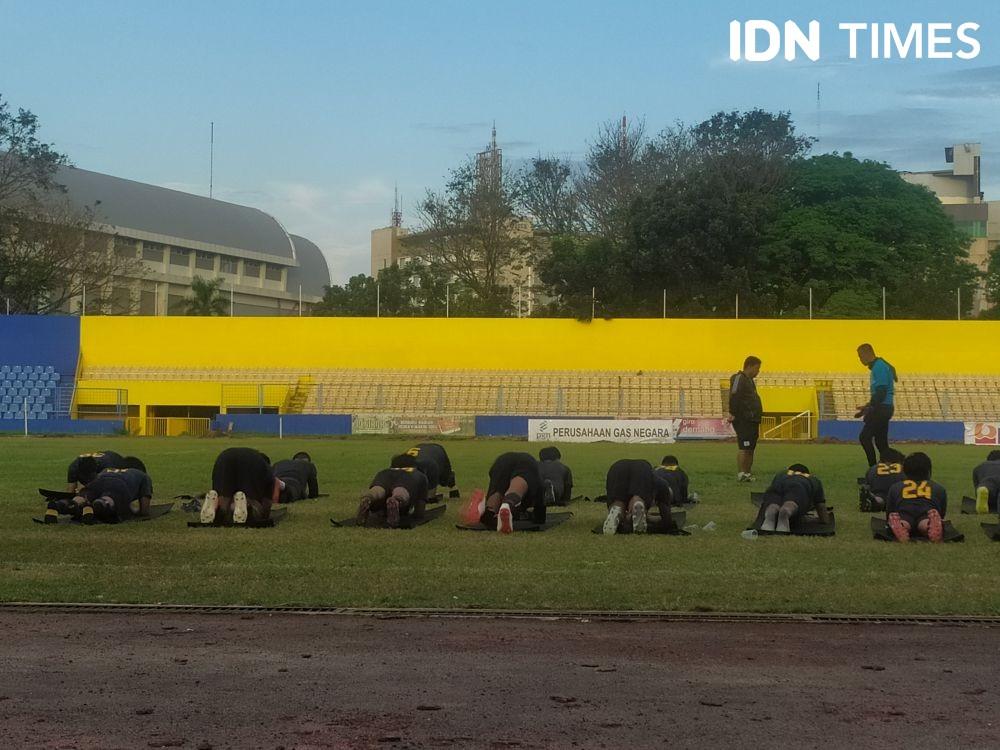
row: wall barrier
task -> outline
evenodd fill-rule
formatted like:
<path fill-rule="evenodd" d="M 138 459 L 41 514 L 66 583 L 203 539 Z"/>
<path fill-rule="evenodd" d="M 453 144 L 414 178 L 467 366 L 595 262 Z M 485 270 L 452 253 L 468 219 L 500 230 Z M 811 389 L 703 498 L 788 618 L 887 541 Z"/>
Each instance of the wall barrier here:
<path fill-rule="evenodd" d="M 79 357 L 81 336 L 80 318 L 73 316 L 46 316 L 13 315 L 0 317 L 0 364 L 52 365 L 68 382 L 74 377 Z"/>
<path fill-rule="evenodd" d="M 78 420 L 67 418 L 56 418 L 43 420 L 28 420 L 28 434 L 52 436 L 63 435 L 107 435 L 125 432 L 124 420 Z M 0 433 L 9 433 L 24 434 L 24 420 L 0 420 Z"/>
<path fill-rule="evenodd" d="M 963 422 L 919 421 L 890 421 L 889 441 L 919 441 L 964 443 L 965 439 L 965 427 Z M 857 442 L 862 425 L 860 420 L 819 420 L 818 438 Z"/>
<path fill-rule="evenodd" d="M 212 421 L 212 430 L 225 433 L 249 433 L 271 435 L 300 436 L 351 435 L 351 415 L 319 415 L 235 414 L 219 414 Z"/>

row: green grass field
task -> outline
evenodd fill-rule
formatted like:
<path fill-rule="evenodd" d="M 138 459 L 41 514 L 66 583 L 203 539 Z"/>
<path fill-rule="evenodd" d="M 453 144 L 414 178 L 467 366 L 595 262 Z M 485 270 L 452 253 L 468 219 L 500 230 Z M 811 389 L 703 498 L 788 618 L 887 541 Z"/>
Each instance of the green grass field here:
<path fill-rule="evenodd" d="M 837 508 L 838 535 L 832 539 L 772 538 L 744 541 L 739 536 L 754 514 L 746 486 L 734 483 L 734 444 L 695 443 L 668 447 L 679 456 L 703 502 L 688 514 L 688 523 L 717 523 L 716 531 L 696 530 L 691 537 L 601 537 L 590 531 L 604 516 L 603 505 L 574 503 L 574 519 L 546 533 L 504 536 L 456 531 L 458 504 L 450 504 L 446 518 L 408 532 L 332 528 L 328 519 L 352 515 L 361 489 L 390 456 L 414 441 L 407 439 L 248 440 L 123 438 L 6 438 L 1 440 L 0 601 L 28 601 L 428 607 L 934 614 L 1000 614 L 1000 548 L 981 534 L 978 517 L 958 515 L 960 497 L 970 493 L 970 471 L 986 451 L 962 446 L 924 446 L 936 463 L 935 478 L 949 489 L 953 522 L 967 537 L 965 544 L 903 546 L 872 541 L 868 515 L 858 512 L 855 478 L 865 467 L 859 446 L 764 444 L 758 450 L 756 489 L 763 489 L 767 477 L 794 460 L 801 460 L 825 481 L 829 502 Z M 143 457 L 153 477 L 158 499 L 205 490 L 216 453 L 235 443 L 258 446 L 275 460 L 308 449 L 319 467 L 321 487 L 331 498 L 295 504 L 281 526 L 267 530 L 189 529 L 181 511 L 151 522 L 99 527 L 45 527 L 30 521 L 45 508 L 35 489 L 64 485 L 66 463 L 79 452 L 104 448 Z M 667 447 L 604 445 L 562 445 L 563 458 L 573 468 L 579 493 L 603 494 L 604 472 L 617 457 L 644 457 L 656 463 Z M 502 451 L 538 448 L 515 441 L 458 440 L 446 442 L 465 499 L 472 488 L 483 487 L 491 460 Z"/>

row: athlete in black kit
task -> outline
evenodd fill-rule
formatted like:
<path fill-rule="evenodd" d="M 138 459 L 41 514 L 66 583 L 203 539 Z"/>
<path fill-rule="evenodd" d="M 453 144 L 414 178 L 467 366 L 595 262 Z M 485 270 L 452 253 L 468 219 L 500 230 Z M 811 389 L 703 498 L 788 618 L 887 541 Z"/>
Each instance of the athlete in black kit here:
<path fill-rule="evenodd" d="M 506 534 L 512 533 L 515 518 L 530 517 L 537 524 L 545 523 L 546 514 L 543 485 L 537 460 L 529 453 L 509 452 L 497 457 L 489 471 L 489 485 L 484 499 L 480 504 L 480 523 L 489 528 L 496 528 L 499 533 Z"/>
<path fill-rule="evenodd" d="M 81 454 L 70 463 L 67 470 L 67 491 L 74 492 L 94 479 L 101 471 L 111 468 L 144 468 L 141 461 L 134 457 L 124 457 L 113 451 L 100 451 Z"/>
<path fill-rule="evenodd" d="M 275 476 L 268 457 L 253 448 L 228 448 L 220 453 L 213 468 L 212 488 L 206 495 L 202 505 L 200 519 L 202 524 L 232 521 L 236 524 L 245 524 L 249 518 L 260 522 L 269 518 L 271 505 L 278 501 L 284 483 Z"/>
<path fill-rule="evenodd" d="M 392 458 L 389 465 L 394 468 L 405 467 L 413 467 L 424 473 L 428 481 L 428 496 L 431 497 L 436 494 L 439 485 L 453 489 L 456 485 L 456 480 L 450 459 L 444 447 L 436 443 L 421 443 Z"/>
<path fill-rule="evenodd" d="M 765 493 L 762 505 L 764 509 L 764 519 L 760 527 L 761 531 L 784 533 L 790 533 L 792 523 L 798 518 L 814 510 L 822 523 L 829 523 L 831 518 L 826 507 L 824 488 L 819 478 L 811 474 L 805 465 L 797 463 L 789 466 L 787 470 L 777 473 Z"/>
<path fill-rule="evenodd" d="M 669 526 L 673 523 L 669 509 L 670 488 L 667 482 L 655 474 L 649 462 L 641 459 L 620 459 L 609 468 L 606 479 L 606 490 L 608 513 L 602 529 L 605 535 L 613 535 L 625 528 L 630 528 L 632 533 L 642 534 L 647 532 L 647 511 L 655 504 L 661 509 L 661 522 Z"/>
<path fill-rule="evenodd" d="M 144 471 L 135 468 L 105 469 L 80 490 L 71 501 L 51 501 L 46 511 L 45 523 L 56 523 L 59 512 L 67 512 L 66 503 L 70 505 L 69 512 L 85 523 L 117 523 L 134 516 L 148 516 L 153 490 L 151 478 Z"/>
<path fill-rule="evenodd" d="M 385 525 L 391 528 L 397 528 L 400 524 L 400 519 L 411 514 L 418 519 L 423 517 L 428 496 L 428 480 L 424 473 L 412 467 L 390 467 L 377 473 L 370 483 L 368 489 L 362 497 L 357 514 L 357 525 L 362 526 L 381 525 L 384 516 Z"/>
<path fill-rule="evenodd" d="M 274 476 L 284 484 L 279 497 L 279 503 L 289 503 L 299 500 L 316 498 L 319 494 L 318 477 L 317 469 L 309 454 L 305 452 L 298 452 L 289 460 L 278 461 L 273 467 Z"/>

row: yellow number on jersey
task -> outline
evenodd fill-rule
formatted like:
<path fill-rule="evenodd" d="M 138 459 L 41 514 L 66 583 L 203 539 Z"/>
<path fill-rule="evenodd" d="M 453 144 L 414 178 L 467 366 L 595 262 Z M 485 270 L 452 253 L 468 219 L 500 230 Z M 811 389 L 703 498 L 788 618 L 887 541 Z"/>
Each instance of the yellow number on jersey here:
<path fill-rule="evenodd" d="M 897 463 L 888 464 L 884 463 L 878 463 L 876 473 L 880 476 L 885 476 L 902 473 L 902 469 L 901 464 Z"/>
<path fill-rule="evenodd" d="M 404 455 L 408 455 L 412 457 L 418 457 L 421 451 L 417 448 L 411 448 L 406 451 Z"/>
<path fill-rule="evenodd" d="M 903 485 L 902 498 L 910 500 L 923 498 L 924 499 L 930 500 L 932 495 L 931 488 L 927 481 L 922 481 L 918 483 L 912 480 L 905 480 Z"/>
<path fill-rule="evenodd" d="M 809 477 L 810 475 L 809 473 L 797 471 L 789 470 L 787 472 L 787 476 L 798 476 Z"/>

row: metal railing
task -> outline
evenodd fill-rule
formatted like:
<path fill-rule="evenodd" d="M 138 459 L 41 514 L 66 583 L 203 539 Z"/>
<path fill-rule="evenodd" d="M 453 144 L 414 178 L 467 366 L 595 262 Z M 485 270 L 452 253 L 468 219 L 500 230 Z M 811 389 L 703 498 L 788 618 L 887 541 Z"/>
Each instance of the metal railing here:
<path fill-rule="evenodd" d="M 812 411 L 804 411 L 795 415 L 766 415 L 762 418 L 760 440 L 809 440 L 815 437 L 814 430 L 815 420 Z"/>
<path fill-rule="evenodd" d="M 128 417 L 125 422 L 128 433 L 135 436 L 169 437 L 186 436 L 202 437 L 208 435 L 211 431 L 211 419 L 205 418 L 159 417 Z"/>

